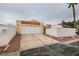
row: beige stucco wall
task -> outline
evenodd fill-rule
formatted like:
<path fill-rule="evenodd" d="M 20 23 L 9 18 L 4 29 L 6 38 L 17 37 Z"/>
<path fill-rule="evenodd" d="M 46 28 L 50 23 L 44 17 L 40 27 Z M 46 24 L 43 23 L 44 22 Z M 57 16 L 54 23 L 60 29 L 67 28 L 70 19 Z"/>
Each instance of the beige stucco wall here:
<path fill-rule="evenodd" d="M 50 28 L 46 29 L 46 34 L 47 34 L 57 37 L 65 37 L 72 36 L 76 36 L 75 29 L 71 28 Z"/>
<path fill-rule="evenodd" d="M 5 26 L 8 28 L 4 33 L 3 31 L 1 35 L 0 36 L 0 46 L 6 46 L 12 39 L 16 34 L 16 27 L 14 26 Z"/>

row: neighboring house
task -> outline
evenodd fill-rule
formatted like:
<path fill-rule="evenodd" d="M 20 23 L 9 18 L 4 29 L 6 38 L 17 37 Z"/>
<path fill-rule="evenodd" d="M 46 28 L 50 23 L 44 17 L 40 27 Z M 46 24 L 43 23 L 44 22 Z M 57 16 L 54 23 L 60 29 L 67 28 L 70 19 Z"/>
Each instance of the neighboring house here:
<path fill-rule="evenodd" d="M 19 20 L 15 22 L 17 23 L 17 32 L 19 32 L 21 34 L 38 34 L 43 33 L 43 23 L 40 22 L 36 20 L 27 21 L 25 20 Z"/>

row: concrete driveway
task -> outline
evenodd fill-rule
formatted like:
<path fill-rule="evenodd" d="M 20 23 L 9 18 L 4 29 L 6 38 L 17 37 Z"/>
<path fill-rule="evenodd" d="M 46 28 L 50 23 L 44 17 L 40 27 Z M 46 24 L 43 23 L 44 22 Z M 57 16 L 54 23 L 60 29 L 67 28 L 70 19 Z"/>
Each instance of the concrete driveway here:
<path fill-rule="evenodd" d="M 51 45 L 52 44 L 59 43 L 59 41 L 53 39 L 46 36 L 42 34 L 28 34 L 30 35 L 25 34 L 23 35 L 21 35 L 21 45 L 20 50 L 23 51 L 21 50 L 26 50 L 35 48 L 42 47 L 46 45 Z"/>

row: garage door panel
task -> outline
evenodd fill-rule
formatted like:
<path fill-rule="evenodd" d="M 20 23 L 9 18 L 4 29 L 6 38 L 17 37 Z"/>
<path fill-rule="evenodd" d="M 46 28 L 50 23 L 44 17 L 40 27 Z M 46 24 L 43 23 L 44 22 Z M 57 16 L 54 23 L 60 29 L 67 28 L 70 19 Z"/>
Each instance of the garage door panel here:
<path fill-rule="evenodd" d="M 27 26 L 23 27 L 22 26 L 21 33 L 22 34 L 31 34 L 42 33 L 42 29 L 43 28 L 39 27 Z"/>

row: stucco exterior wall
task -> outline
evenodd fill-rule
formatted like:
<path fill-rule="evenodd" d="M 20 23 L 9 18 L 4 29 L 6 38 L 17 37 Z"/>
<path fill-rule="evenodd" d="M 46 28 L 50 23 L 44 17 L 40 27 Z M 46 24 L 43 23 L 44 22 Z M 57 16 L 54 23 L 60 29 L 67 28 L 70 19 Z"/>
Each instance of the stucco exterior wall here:
<path fill-rule="evenodd" d="M 72 36 L 76 36 L 75 29 L 71 28 L 47 28 L 46 30 L 46 34 L 47 34 L 57 37 L 65 37 Z"/>
<path fill-rule="evenodd" d="M 0 48 L 2 46 L 6 46 L 12 39 L 16 34 L 16 27 L 14 26 L 7 26 L 8 29 L 4 32 L 3 32 L 1 36 L 0 34 Z"/>

